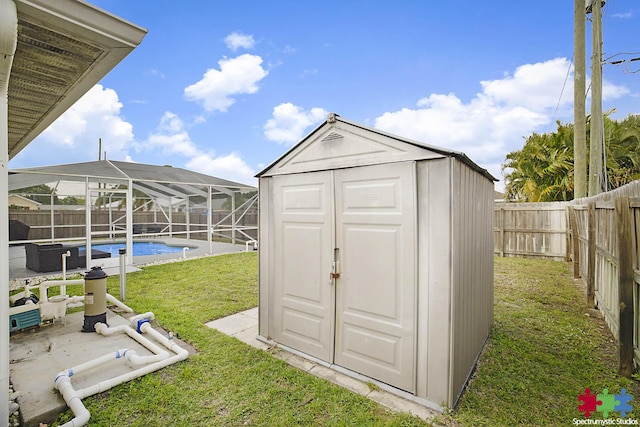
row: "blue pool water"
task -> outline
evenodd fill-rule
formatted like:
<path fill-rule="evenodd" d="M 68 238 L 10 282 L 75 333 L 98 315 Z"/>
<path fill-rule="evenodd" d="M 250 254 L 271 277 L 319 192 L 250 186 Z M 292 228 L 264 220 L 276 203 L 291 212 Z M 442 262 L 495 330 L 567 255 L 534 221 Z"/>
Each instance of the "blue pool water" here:
<path fill-rule="evenodd" d="M 170 246 L 163 243 L 150 241 L 151 242 L 133 242 L 133 256 L 142 256 L 163 254 L 181 252 L 184 248 L 176 246 Z M 126 247 L 126 243 L 110 243 L 108 244 L 100 244 L 92 245 L 92 249 L 100 250 L 111 253 L 111 257 L 119 257 L 119 249 L 122 249 Z M 81 246 L 79 250 L 85 250 L 86 246 Z"/>

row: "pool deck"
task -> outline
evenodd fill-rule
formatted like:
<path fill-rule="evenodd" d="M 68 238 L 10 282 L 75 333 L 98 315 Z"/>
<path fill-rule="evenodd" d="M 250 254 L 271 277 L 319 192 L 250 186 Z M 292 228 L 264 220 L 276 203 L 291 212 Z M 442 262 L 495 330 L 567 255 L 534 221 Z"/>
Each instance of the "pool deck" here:
<path fill-rule="evenodd" d="M 165 243 L 172 246 L 189 247 L 188 250 L 173 253 L 133 257 L 133 265 L 126 266 L 126 273 L 139 271 L 139 266 L 169 260 L 175 260 L 185 258 L 194 258 L 204 256 L 208 254 L 221 254 L 245 251 L 245 245 L 217 242 L 211 242 L 211 251 L 208 242 L 197 240 L 159 237 L 155 239 L 135 239 L 135 241 L 149 241 Z M 9 247 L 9 275 L 12 282 L 42 277 L 61 277 L 62 272 L 55 272 L 39 273 L 26 268 L 26 258 L 24 245 Z M 94 260 L 94 265 L 98 265 L 109 275 L 119 275 L 119 257 Z M 73 270 L 67 270 L 68 274 L 87 272 L 87 267 Z"/>

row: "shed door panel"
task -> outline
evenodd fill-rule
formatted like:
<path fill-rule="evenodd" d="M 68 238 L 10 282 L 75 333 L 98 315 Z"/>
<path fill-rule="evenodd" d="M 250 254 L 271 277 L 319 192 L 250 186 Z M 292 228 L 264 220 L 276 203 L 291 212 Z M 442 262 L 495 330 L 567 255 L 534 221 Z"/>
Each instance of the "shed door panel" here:
<path fill-rule="evenodd" d="M 416 245 L 415 234 L 415 189 L 412 163 L 400 163 L 340 170 L 335 172 L 336 209 L 336 235 L 342 274 L 336 283 L 336 336 L 335 363 L 410 392 L 414 392 L 415 340 Z"/>
<path fill-rule="evenodd" d="M 277 254 L 276 258 L 274 296 L 274 328 L 273 335 L 276 341 L 326 361 L 331 361 L 333 356 L 333 287 L 328 280 L 332 261 L 334 233 L 333 228 L 334 213 L 332 184 L 330 172 L 313 173 L 274 177 L 275 250 Z"/>

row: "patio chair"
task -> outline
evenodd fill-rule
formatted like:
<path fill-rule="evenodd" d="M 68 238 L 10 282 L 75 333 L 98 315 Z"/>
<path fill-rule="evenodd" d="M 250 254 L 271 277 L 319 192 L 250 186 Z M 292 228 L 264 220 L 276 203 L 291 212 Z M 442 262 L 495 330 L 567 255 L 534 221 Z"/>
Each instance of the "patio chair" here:
<path fill-rule="evenodd" d="M 79 257 L 79 251 L 77 247 L 66 247 L 61 244 L 41 244 L 25 243 L 26 267 L 27 269 L 41 273 L 45 272 L 62 271 L 62 255 L 68 251 L 72 254 L 67 258 L 66 265 L 68 269 L 74 269 L 84 266 L 84 258 Z"/>
<path fill-rule="evenodd" d="M 9 220 L 9 240 L 11 241 L 28 240 L 28 235 L 30 230 L 30 226 L 18 220 Z"/>
<path fill-rule="evenodd" d="M 162 226 L 157 224 L 153 225 L 148 225 L 147 228 L 147 233 L 160 233 L 162 230 Z"/>

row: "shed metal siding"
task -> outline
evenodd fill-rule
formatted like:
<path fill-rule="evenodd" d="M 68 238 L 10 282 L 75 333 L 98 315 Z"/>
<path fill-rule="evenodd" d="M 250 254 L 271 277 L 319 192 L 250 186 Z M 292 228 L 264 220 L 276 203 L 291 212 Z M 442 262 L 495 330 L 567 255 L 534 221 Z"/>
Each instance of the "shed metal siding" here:
<path fill-rule="evenodd" d="M 453 225 L 452 246 L 453 251 L 452 276 L 452 347 L 451 351 L 452 361 L 450 405 L 455 405 L 489 334 L 493 317 L 493 183 L 478 174 L 462 163 L 456 162 L 452 168 L 452 221 Z"/>
<path fill-rule="evenodd" d="M 271 201 L 273 198 L 273 178 L 260 178 L 259 183 L 259 242 L 260 246 L 259 255 L 259 325 L 259 335 L 267 339 L 271 339 L 269 332 L 270 328 L 270 322 L 269 320 L 272 315 L 272 310 L 265 309 L 270 305 L 270 294 L 273 287 L 269 285 L 274 283 L 271 257 L 274 252 L 273 228 L 271 223 L 273 218 L 273 207 Z"/>
<path fill-rule="evenodd" d="M 274 298 L 276 258 L 274 227 L 274 176 L 302 174 L 308 172 L 370 166 L 383 163 L 415 162 L 417 260 L 415 340 L 415 396 L 428 402 L 428 406 L 441 409 L 439 405 L 454 407 L 489 334 L 493 319 L 493 177 L 462 154 L 423 145 L 340 119 L 324 123 L 258 175 L 260 179 L 260 318 L 259 334 L 266 338 L 273 338 L 274 312 L 278 303 Z"/>
<path fill-rule="evenodd" d="M 450 286 L 451 280 L 451 190 L 450 171 L 451 163 L 448 158 L 418 162 L 418 248 L 419 252 L 418 265 L 418 326 L 417 349 L 418 353 L 417 380 L 417 395 L 437 404 L 447 403 L 449 399 L 451 312 Z"/>

